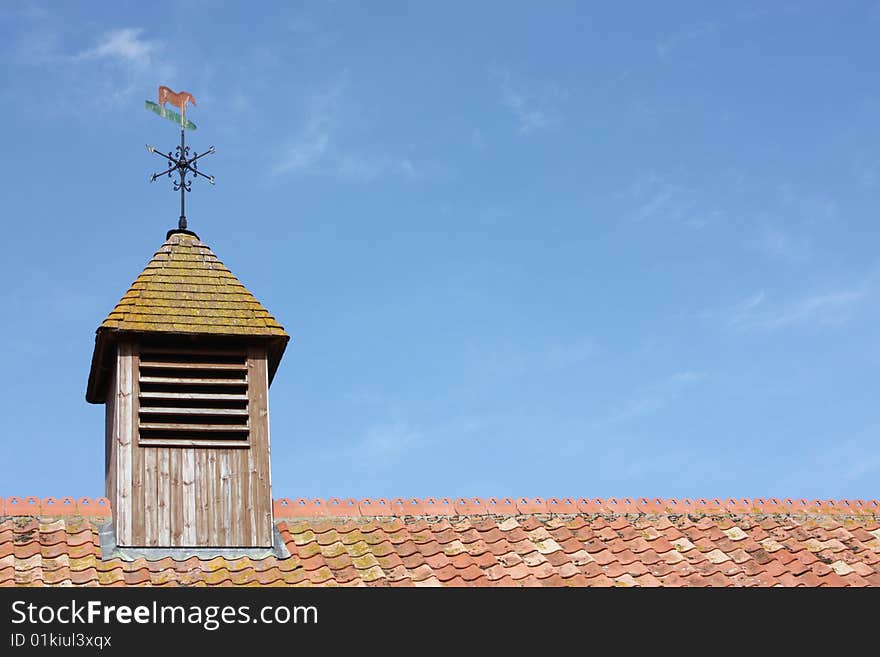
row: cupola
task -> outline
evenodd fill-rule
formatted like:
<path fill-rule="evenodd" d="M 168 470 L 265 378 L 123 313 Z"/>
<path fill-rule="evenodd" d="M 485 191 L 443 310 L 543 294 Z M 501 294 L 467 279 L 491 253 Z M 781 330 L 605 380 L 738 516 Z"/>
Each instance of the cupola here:
<path fill-rule="evenodd" d="M 273 546 L 268 390 L 290 336 L 193 231 L 170 230 L 164 243 L 98 329 L 86 395 L 87 402 L 106 405 L 105 490 L 111 505 L 116 544 L 121 547 L 252 548 Z"/>

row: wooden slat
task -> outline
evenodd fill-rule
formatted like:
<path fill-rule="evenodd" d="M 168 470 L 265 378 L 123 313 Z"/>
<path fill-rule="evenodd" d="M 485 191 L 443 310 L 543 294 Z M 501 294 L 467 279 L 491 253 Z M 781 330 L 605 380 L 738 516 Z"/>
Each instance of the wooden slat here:
<path fill-rule="evenodd" d="M 119 448 L 116 435 L 118 430 L 117 417 L 117 399 L 118 365 L 110 370 L 108 384 L 110 393 L 106 396 L 105 411 L 105 494 L 110 502 L 112 513 L 117 515 L 119 506 L 118 493 L 118 454 Z M 118 529 L 118 522 L 115 527 Z"/>
<path fill-rule="evenodd" d="M 226 450 L 217 450 L 217 457 L 219 480 L 218 478 L 219 489 L 218 493 L 219 503 L 216 509 L 218 516 L 218 545 L 233 546 L 238 544 L 235 536 L 237 528 L 233 524 L 233 494 L 234 480 L 230 461 L 232 455 Z"/>
<path fill-rule="evenodd" d="M 248 352 L 249 378 L 249 404 L 251 428 L 250 438 L 251 444 L 250 455 L 253 459 L 250 490 L 254 508 L 253 512 L 256 538 L 256 545 L 265 546 L 272 546 L 272 511 L 270 469 L 269 465 L 270 451 L 268 407 L 268 373 L 265 347 L 253 345 Z"/>
<path fill-rule="evenodd" d="M 242 416 L 247 417 L 248 413 L 247 409 L 211 408 L 195 408 L 189 407 L 185 408 L 169 407 L 146 407 L 142 406 L 140 409 L 140 415 L 190 415 L 213 416 Z"/>
<path fill-rule="evenodd" d="M 225 448 L 236 449 L 247 448 L 251 445 L 247 440 L 231 439 L 221 439 L 199 438 L 195 439 L 165 438 L 159 438 L 153 439 L 147 438 L 143 438 L 138 442 L 145 447 L 163 447 L 161 446 L 176 447 L 205 448 Z"/>
<path fill-rule="evenodd" d="M 189 356 L 196 354 L 199 355 L 215 355 L 226 356 L 245 357 L 245 349 L 239 349 L 200 348 L 185 347 L 169 347 L 145 345 L 140 345 L 140 353 L 145 355 L 164 354 L 181 354 Z"/>
<path fill-rule="evenodd" d="M 241 545 L 245 546 L 254 545 L 253 530 L 252 507 L 250 499 L 250 475 L 248 467 L 249 460 L 248 455 L 250 450 L 240 450 L 234 453 L 237 457 L 236 466 L 238 474 L 238 483 L 239 499 L 236 508 L 235 520 L 240 527 L 240 535 Z"/>
<path fill-rule="evenodd" d="M 131 513 L 134 520 L 132 527 L 131 545 L 145 545 L 144 503 L 144 466 L 143 451 L 138 444 L 137 413 L 133 411 L 132 418 L 131 473 Z M 132 383 L 132 396 L 134 411 L 136 411 L 137 403 L 138 384 L 135 376 Z M 137 370 L 137 360 L 138 356 L 136 345 L 133 345 L 131 358 L 133 375 Z"/>
<path fill-rule="evenodd" d="M 158 512 L 157 508 L 158 496 L 158 458 L 156 449 L 142 449 L 144 468 L 144 510 L 143 514 L 144 532 L 144 546 L 157 546 L 159 537 L 158 528 Z"/>
<path fill-rule="evenodd" d="M 256 431 L 252 430 L 249 435 L 251 446 L 247 453 L 248 459 L 248 485 L 249 513 L 252 525 L 252 537 L 254 545 L 261 545 L 264 532 L 262 528 L 263 520 L 259 517 L 260 511 L 260 498 L 264 493 L 259 476 L 256 454 L 260 450 L 264 449 L 264 441 L 260 423 L 251 421 Z M 259 379 L 254 377 L 255 372 L 254 353 L 249 349 L 248 358 L 249 400 L 248 405 L 250 413 L 257 411 L 255 388 L 259 386 Z"/>
<path fill-rule="evenodd" d="M 208 451 L 207 461 L 208 499 L 208 544 L 212 546 L 220 546 L 219 520 L 218 515 L 221 509 L 220 498 L 219 467 L 216 451 Z"/>
<path fill-rule="evenodd" d="M 119 545 L 131 545 L 134 538 L 133 522 L 138 522 L 136 503 L 141 493 L 139 477 L 133 476 L 133 463 L 132 454 L 134 447 L 133 440 L 136 420 L 133 408 L 135 397 L 132 347 L 130 343 L 121 343 L 118 347 L 117 367 L 118 381 L 116 394 L 117 444 L 117 491 L 117 507 L 115 511 L 116 538 Z"/>
<path fill-rule="evenodd" d="M 171 500 L 170 477 L 170 449 L 155 449 L 157 468 L 157 504 L 156 513 L 157 535 L 157 546 L 171 546 Z"/>
<path fill-rule="evenodd" d="M 169 472 L 170 494 L 169 501 L 170 535 L 170 545 L 177 547 L 184 546 L 183 539 L 183 499 L 182 470 L 183 450 L 177 449 L 167 450 L 169 454 Z"/>
<path fill-rule="evenodd" d="M 145 376 L 141 375 L 139 379 L 140 383 L 149 383 L 179 385 L 234 385 L 239 386 L 246 385 L 246 379 L 220 378 L 190 378 Z"/>
<path fill-rule="evenodd" d="M 212 370 L 235 371 L 246 371 L 246 366 L 244 363 L 240 364 L 222 363 L 187 363 L 156 361 L 142 361 L 141 365 L 142 369 L 166 369 L 189 370 Z"/>
<path fill-rule="evenodd" d="M 248 398 L 246 394 L 218 393 L 177 393 L 155 392 L 147 392 L 145 391 L 140 393 L 140 399 L 200 399 L 217 400 L 246 401 Z"/>
<path fill-rule="evenodd" d="M 197 511 L 197 498 L 195 486 L 196 477 L 195 472 L 195 453 L 193 449 L 181 449 L 182 459 L 182 510 L 183 514 L 182 523 L 183 527 L 182 540 L 182 545 L 189 547 L 197 545 L 196 537 L 197 523 L 196 519 Z"/>
<path fill-rule="evenodd" d="M 146 423 L 141 422 L 139 426 L 141 430 L 163 430 L 176 431 L 180 430 L 191 431 L 218 432 L 224 431 L 240 433 L 247 430 L 247 426 L 239 424 L 211 424 L 195 423 L 191 424 L 175 423 L 156 423 L 152 422 Z"/>
<path fill-rule="evenodd" d="M 202 449 L 194 449 L 195 461 L 195 475 L 194 479 L 195 483 L 196 503 L 196 546 L 207 546 L 209 541 L 208 518 L 208 507 L 209 503 L 208 490 L 207 462 L 208 450 Z"/>

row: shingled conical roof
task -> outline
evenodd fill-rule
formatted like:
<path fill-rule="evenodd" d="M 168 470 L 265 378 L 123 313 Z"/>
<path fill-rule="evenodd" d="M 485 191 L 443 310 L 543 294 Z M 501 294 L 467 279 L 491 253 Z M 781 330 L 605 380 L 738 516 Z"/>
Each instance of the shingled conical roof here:
<path fill-rule="evenodd" d="M 186 231 L 173 231 L 99 328 L 87 395 L 89 401 L 103 402 L 97 370 L 103 359 L 102 348 L 124 333 L 152 333 L 217 336 L 238 336 L 244 338 L 267 338 L 271 340 L 269 374 L 273 374 L 289 336 L 275 319 L 201 240 L 193 233 Z"/>
<path fill-rule="evenodd" d="M 256 336 L 288 336 L 283 328 L 204 243 L 195 234 L 178 232 L 171 234 L 103 323 L 101 328 L 142 332 L 162 332 Z"/>

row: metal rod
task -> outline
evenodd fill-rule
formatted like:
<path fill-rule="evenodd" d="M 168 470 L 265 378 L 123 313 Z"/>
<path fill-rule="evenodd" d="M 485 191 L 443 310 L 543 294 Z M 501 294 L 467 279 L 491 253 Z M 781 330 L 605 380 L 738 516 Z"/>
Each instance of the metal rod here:
<path fill-rule="evenodd" d="M 179 166 L 181 192 L 181 212 L 179 220 L 179 229 L 184 230 L 187 228 L 187 224 L 185 214 L 185 183 L 184 179 L 186 170 L 185 166 Z M 185 161 L 185 130 L 182 124 L 181 129 L 181 152 L 180 157 L 182 161 Z"/>
<path fill-rule="evenodd" d="M 196 161 L 207 155 L 211 154 L 215 152 L 214 146 L 211 146 L 208 151 L 206 151 L 201 154 L 196 156 L 190 160 L 188 161 L 192 162 Z"/>
<path fill-rule="evenodd" d="M 154 181 L 158 178 L 169 173 L 177 168 L 176 164 L 165 171 L 164 171 L 160 173 L 155 173 L 151 175 L 150 182 Z"/>
<path fill-rule="evenodd" d="M 187 167 L 193 174 L 197 176 L 201 176 L 207 179 L 208 179 L 211 184 L 214 184 L 214 176 L 210 176 L 203 173 L 195 169 L 188 167 Z"/>
<path fill-rule="evenodd" d="M 148 152 L 154 153 L 164 158 L 171 163 L 175 163 L 174 159 L 168 155 L 149 145 L 147 145 Z"/>

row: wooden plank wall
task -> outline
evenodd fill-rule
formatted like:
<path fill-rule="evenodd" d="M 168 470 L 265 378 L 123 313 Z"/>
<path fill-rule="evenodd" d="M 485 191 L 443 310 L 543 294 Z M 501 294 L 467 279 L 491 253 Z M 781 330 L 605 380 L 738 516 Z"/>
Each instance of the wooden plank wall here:
<path fill-rule="evenodd" d="M 114 435 L 114 431 L 117 425 L 116 416 L 117 408 L 116 395 L 111 393 L 106 396 L 105 409 L 105 495 L 109 501 L 112 509 L 116 509 L 118 505 L 117 496 L 117 483 L 116 478 L 118 470 L 116 462 L 118 451 L 117 442 Z M 116 388 L 118 363 L 116 368 L 112 369 L 109 378 L 109 390 L 115 392 Z"/>
<path fill-rule="evenodd" d="M 138 358 L 136 344 L 119 344 L 112 411 L 108 400 L 108 419 L 114 422 L 107 435 L 109 466 L 106 479 L 107 493 L 112 505 L 117 541 L 120 546 L 143 547 L 270 547 L 273 541 L 269 446 L 268 372 L 265 346 L 255 345 L 248 348 L 250 448 L 141 447 L 137 445 Z"/>
<path fill-rule="evenodd" d="M 115 375 L 111 380 L 112 389 L 107 399 L 113 397 L 113 409 L 112 416 L 108 409 L 108 417 L 112 417 L 113 425 L 108 432 L 107 438 L 112 443 L 107 451 L 115 456 L 111 459 L 111 466 L 114 470 L 108 478 L 108 485 L 114 485 L 114 491 L 108 490 L 108 498 L 111 500 L 117 543 L 121 545 L 131 545 L 132 533 L 133 501 L 139 499 L 132 487 L 140 482 L 133 479 L 132 459 L 136 417 L 134 410 L 133 383 L 132 362 L 133 348 L 130 343 L 120 343 L 117 347 L 117 357 Z"/>
<path fill-rule="evenodd" d="M 270 451 L 267 348 L 263 345 L 251 345 L 248 349 L 248 366 L 250 423 L 250 434 L 252 446 L 243 456 L 248 474 L 242 493 L 248 501 L 247 507 L 251 510 L 251 533 L 264 544 L 271 545 L 273 538 L 273 523 L 270 472 Z"/>

